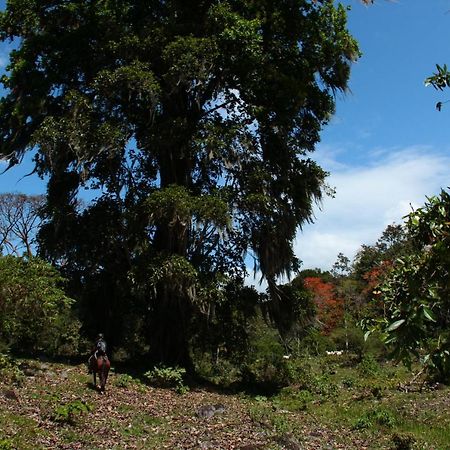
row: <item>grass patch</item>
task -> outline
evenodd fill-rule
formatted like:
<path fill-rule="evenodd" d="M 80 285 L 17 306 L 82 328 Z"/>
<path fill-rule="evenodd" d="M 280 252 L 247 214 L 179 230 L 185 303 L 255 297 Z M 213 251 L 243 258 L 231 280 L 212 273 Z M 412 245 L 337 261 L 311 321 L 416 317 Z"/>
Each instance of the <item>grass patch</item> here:
<path fill-rule="evenodd" d="M 48 435 L 47 431 L 38 429 L 37 424 L 34 420 L 28 417 L 9 412 L 2 411 L 0 415 L 0 428 L 2 435 L 0 438 L 0 450 L 7 450 L 12 449 L 29 450 L 36 449 L 35 439 L 39 435 Z"/>
<path fill-rule="evenodd" d="M 123 436 L 123 440 L 129 442 L 134 442 L 138 441 L 142 443 L 143 446 L 138 448 L 158 448 L 166 441 L 168 434 L 168 423 L 166 419 L 156 417 L 146 414 L 136 414 L 136 412 L 130 416 L 130 421 L 126 424 L 115 421 L 111 425 Z"/>

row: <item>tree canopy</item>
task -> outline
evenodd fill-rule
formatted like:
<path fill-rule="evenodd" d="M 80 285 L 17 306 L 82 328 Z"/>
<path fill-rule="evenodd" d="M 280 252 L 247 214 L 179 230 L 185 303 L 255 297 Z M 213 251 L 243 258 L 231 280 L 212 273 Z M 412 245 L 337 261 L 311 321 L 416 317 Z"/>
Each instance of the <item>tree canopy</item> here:
<path fill-rule="evenodd" d="M 313 201 L 319 201 L 326 190 L 326 173 L 308 155 L 319 141 L 320 132 L 334 111 L 334 93 L 346 90 L 351 63 L 359 56 L 358 46 L 346 29 L 346 9 L 330 0 L 178 1 L 9 0 L 0 20 L 1 38 L 16 42 L 3 83 L 7 93 L 0 102 L 0 153 L 13 164 L 20 161 L 25 152 L 34 151 L 37 174 L 48 176 L 46 222 L 40 233 L 40 254 L 61 266 L 72 281 L 71 290 L 82 300 L 87 316 L 105 315 L 115 333 L 130 333 L 130 310 L 138 315 L 156 359 L 187 363 L 191 318 L 224 297 L 223 290 L 228 281 L 244 279 L 247 255 L 251 254 L 271 289 L 271 315 L 276 321 L 283 303 L 283 290 L 276 287 L 276 278 L 298 266 L 291 245 L 298 227 L 311 218 Z M 98 199 L 84 209 L 78 205 L 79 189 L 97 189 Z"/>

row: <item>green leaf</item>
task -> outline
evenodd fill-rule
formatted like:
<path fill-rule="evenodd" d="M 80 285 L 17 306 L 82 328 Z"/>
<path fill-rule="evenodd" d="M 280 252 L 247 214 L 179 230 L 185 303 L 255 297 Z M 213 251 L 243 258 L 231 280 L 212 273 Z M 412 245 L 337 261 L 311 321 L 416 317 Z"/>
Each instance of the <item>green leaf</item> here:
<path fill-rule="evenodd" d="M 428 321 L 436 322 L 436 321 L 431 310 L 428 308 L 424 306 L 423 309 L 423 313 L 426 319 L 430 320 Z"/>
<path fill-rule="evenodd" d="M 390 332 L 395 330 L 401 326 L 406 320 L 405 319 L 401 319 L 397 321 L 396 321 L 390 325 L 388 329 L 387 328 L 387 332 Z"/>

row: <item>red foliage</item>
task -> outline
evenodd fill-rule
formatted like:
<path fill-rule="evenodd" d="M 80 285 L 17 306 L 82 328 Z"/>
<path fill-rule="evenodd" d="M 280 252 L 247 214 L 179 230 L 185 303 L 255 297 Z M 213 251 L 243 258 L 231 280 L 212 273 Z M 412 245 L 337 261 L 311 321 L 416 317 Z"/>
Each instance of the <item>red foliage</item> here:
<path fill-rule="evenodd" d="M 374 291 L 378 285 L 382 280 L 387 271 L 392 267 L 392 261 L 386 260 L 387 261 L 382 261 L 380 265 L 373 267 L 369 272 L 365 273 L 363 277 L 367 284 L 363 292 L 367 295 L 374 294 L 373 290 Z"/>
<path fill-rule="evenodd" d="M 384 277 L 391 268 L 392 268 L 393 264 L 391 260 L 382 261 L 380 265 L 373 267 L 369 272 L 365 273 L 363 277 L 366 282 L 366 286 L 362 292 L 366 298 L 371 310 L 375 314 L 383 314 L 383 302 L 381 298 L 381 293 L 378 289 L 378 285 L 382 282 Z"/>
<path fill-rule="evenodd" d="M 305 287 L 314 294 L 314 301 L 316 305 L 318 313 L 318 319 L 323 325 L 323 334 L 327 334 L 342 322 L 344 311 L 344 301 L 336 295 L 335 287 L 332 283 L 323 281 L 320 277 L 306 277 L 304 280 Z"/>

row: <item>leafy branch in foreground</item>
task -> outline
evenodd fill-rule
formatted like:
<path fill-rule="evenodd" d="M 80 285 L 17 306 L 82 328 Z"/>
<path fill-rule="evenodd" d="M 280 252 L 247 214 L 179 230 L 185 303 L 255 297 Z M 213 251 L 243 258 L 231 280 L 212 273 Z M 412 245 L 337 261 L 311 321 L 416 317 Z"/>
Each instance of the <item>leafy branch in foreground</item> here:
<path fill-rule="evenodd" d="M 431 76 L 425 79 L 425 86 L 433 86 L 436 90 L 443 91 L 444 89 L 449 87 L 450 81 L 450 73 L 446 64 L 442 66 L 436 64 L 437 71 Z M 436 103 L 436 110 L 441 111 L 443 104 L 450 102 L 450 100 L 445 101 L 440 101 Z"/>
<path fill-rule="evenodd" d="M 379 288 L 385 306 L 386 316 L 378 320 L 371 329 L 377 329 L 383 333 L 386 344 L 391 345 L 393 357 L 410 365 L 413 358 L 421 358 L 424 365 L 432 375 L 442 380 L 448 380 L 450 376 L 450 209 L 450 194 L 442 189 L 439 196 L 430 197 L 422 208 L 416 210 L 409 215 L 406 224 L 412 243 L 411 254 L 398 259 Z"/>

